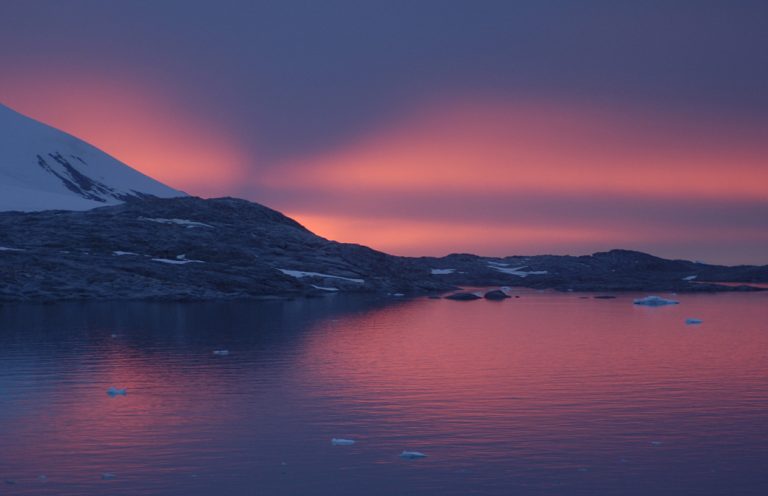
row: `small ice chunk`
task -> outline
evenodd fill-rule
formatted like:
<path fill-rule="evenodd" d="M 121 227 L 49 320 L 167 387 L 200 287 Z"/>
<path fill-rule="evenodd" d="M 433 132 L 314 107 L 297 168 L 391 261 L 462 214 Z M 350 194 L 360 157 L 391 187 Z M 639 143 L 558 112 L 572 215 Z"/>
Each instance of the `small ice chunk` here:
<path fill-rule="evenodd" d="M 219 349 L 221 350 L 215 350 L 213 351 L 213 355 L 220 356 L 227 356 L 230 354 L 229 350 L 223 349 Z"/>
<path fill-rule="evenodd" d="M 38 476 L 38 480 L 42 482 L 43 482 L 47 481 L 48 477 L 46 475 L 42 474 Z"/>
<path fill-rule="evenodd" d="M 408 459 L 418 459 L 427 457 L 427 455 L 423 453 L 416 451 L 409 451 L 405 450 L 399 455 L 401 458 Z"/>
<path fill-rule="evenodd" d="M 687 318 L 684 322 L 688 325 L 702 324 L 702 320 L 697 318 Z"/>
<path fill-rule="evenodd" d="M 666 299 L 661 297 L 652 295 L 642 298 L 634 300 L 634 304 L 639 305 L 650 306 L 654 306 L 675 305 L 680 303 L 675 300 Z"/>
<path fill-rule="evenodd" d="M 123 251 L 113 251 L 113 255 L 116 256 L 137 256 L 138 254 L 133 252 Z"/>
<path fill-rule="evenodd" d="M 355 444 L 356 441 L 351 439 L 336 438 L 332 438 L 331 440 L 331 444 L 337 446 L 346 446 Z"/>
<path fill-rule="evenodd" d="M 650 445 L 651 444 L 655 446 L 659 446 L 663 444 L 663 442 L 661 441 L 651 441 Z"/>
<path fill-rule="evenodd" d="M 692 281 L 696 279 L 697 277 L 697 275 L 693 275 L 685 277 L 681 280 L 688 281 Z"/>
<path fill-rule="evenodd" d="M 21 249 L 8 247 L 0 246 L 0 251 L 9 251 L 18 252 L 25 251 L 27 250 Z"/>
<path fill-rule="evenodd" d="M 112 480 L 116 478 L 116 475 L 113 473 L 106 472 L 101 474 L 101 479 L 104 480 Z"/>
<path fill-rule="evenodd" d="M 127 388 L 123 388 L 109 387 L 107 390 L 107 394 L 112 397 L 119 396 L 126 396 L 127 392 Z"/>

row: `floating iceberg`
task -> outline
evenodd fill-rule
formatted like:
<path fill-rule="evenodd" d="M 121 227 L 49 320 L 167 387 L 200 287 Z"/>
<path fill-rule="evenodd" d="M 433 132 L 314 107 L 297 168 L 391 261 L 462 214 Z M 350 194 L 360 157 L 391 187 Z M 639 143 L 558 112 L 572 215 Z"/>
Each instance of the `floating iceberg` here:
<path fill-rule="evenodd" d="M 230 354 L 229 350 L 222 349 L 220 350 L 214 350 L 213 353 L 214 355 L 219 356 L 227 356 Z"/>
<path fill-rule="evenodd" d="M 702 324 L 702 320 L 697 318 L 687 318 L 684 322 L 688 325 Z"/>
<path fill-rule="evenodd" d="M 399 455 L 401 458 L 408 459 L 418 459 L 427 457 L 427 455 L 423 453 L 416 451 L 404 451 Z"/>
<path fill-rule="evenodd" d="M 643 298 L 637 299 L 634 300 L 634 304 L 638 305 L 651 306 L 657 306 L 672 305 L 679 304 L 679 302 L 675 300 L 666 299 L 658 296 L 648 296 Z"/>
<path fill-rule="evenodd" d="M 128 393 L 126 388 L 118 389 L 120 388 L 110 387 L 107 390 L 107 394 L 112 397 L 120 395 L 120 396 L 124 396 Z"/>
<path fill-rule="evenodd" d="M 331 440 L 331 444 L 337 446 L 346 446 L 355 444 L 355 440 L 339 438 L 332 438 Z"/>

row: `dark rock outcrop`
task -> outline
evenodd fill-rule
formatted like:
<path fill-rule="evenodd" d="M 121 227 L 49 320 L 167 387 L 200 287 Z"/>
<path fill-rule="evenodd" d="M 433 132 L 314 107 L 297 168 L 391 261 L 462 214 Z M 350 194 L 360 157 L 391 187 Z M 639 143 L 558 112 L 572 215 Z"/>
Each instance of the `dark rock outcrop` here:
<path fill-rule="evenodd" d="M 492 290 L 485 293 L 484 297 L 485 299 L 498 301 L 510 298 L 503 290 L 498 289 L 496 290 Z"/>
<path fill-rule="evenodd" d="M 459 301 L 471 301 L 481 299 L 481 296 L 474 293 L 468 292 L 456 292 L 458 293 L 453 293 L 445 297 L 447 299 Z"/>
<path fill-rule="evenodd" d="M 465 254 L 415 258 L 393 256 L 359 245 L 334 242 L 315 235 L 300 224 L 277 211 L 248 201 L 230 198 L 208 199 L 184 197 L 167 199 L 145 198 L 86 211 L 0 212 L 0 301 L 83 299 L 170 299 L 179 300 L 234 299 L 335 294 L 341 292 L 380 292 L 386 294 L 434 294 L 471 286 L 509 286 L 578 291 L 664 291 L 691 292 L 756 290 L 751 286 L 734 287 L 717 282 L 768 283 L 768 267 L 725 267 L 680 260 L 667 260 L 638 252 L 615 250 L 582 257 L 542 255 L 544 256 L 492 258 Z M 480 298 L 475 295 L 460 298 Z"/>

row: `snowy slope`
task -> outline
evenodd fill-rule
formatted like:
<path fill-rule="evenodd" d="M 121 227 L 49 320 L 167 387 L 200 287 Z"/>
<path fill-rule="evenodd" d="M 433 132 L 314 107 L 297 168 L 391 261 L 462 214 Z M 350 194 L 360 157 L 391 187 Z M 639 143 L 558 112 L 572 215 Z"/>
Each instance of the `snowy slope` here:
<path fill-rule="evenodd" d="M 0 104 L 0 210 L 34 211 L 54 209 L 69 210 L 85 210 L 101 206 L 118 204 L 129 198 L 146 196 L 167 197 L 186 196 L 183 192 L 175 190 L 133 169 L 98 149 L 75 137 L 22 115 Z"/>

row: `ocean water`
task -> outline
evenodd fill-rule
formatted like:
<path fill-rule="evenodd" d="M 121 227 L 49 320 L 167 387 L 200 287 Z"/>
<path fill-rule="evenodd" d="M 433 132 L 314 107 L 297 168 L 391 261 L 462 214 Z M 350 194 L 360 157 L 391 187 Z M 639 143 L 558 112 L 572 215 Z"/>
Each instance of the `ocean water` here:
<path fill-rule="evenodd" d="M 604 301 L 588 295 L 519 291 L 520 298 L 499 302 L 338 296 L 290 301 L 178 304 L 116 303 L 0 306 L 0 495 L 674 495 L 768 495 L 768 294 L 678 295 L 681 305 L 656 308 L 635 307 L 632 294 Z M 429 455 L 417 461 L 398 457 L 404 449 Z M 353 446 L 332 446 L 333 437 L 355 439 Z M 126 396 L 108 396 L 108 387 L 127 388 Z M 701 325 L 685 325 L 688 317 L 702 318 Z M 229 350 L 227 356 L 214 355 L 213 350 Z"/>

